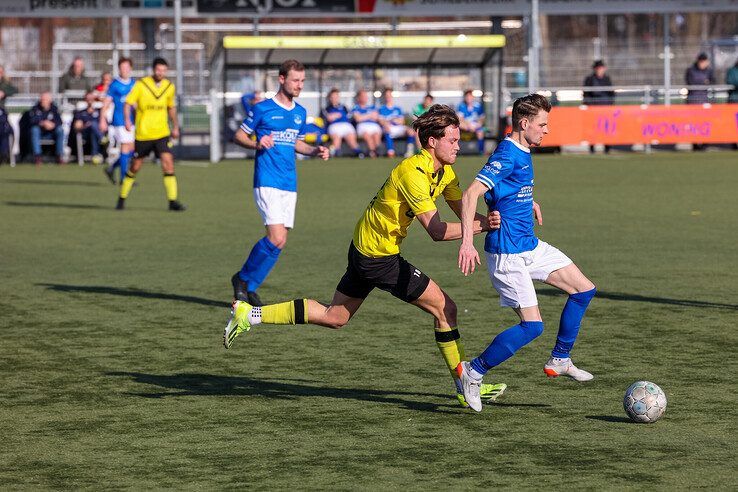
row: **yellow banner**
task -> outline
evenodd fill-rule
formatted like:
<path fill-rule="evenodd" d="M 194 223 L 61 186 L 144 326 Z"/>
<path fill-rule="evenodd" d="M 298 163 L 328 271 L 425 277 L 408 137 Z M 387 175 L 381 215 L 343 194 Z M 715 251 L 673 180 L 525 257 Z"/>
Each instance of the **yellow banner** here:
<path fill-rule="evenodd" d="M 225 36 L 223 40 L 224 49 L 346 49 L 369 48 L 404 49 L 419 48 L 500 48 L 505 46 L 505 36 L 501 35 L 436 35 L 432 36 L 286 36 Z"/>

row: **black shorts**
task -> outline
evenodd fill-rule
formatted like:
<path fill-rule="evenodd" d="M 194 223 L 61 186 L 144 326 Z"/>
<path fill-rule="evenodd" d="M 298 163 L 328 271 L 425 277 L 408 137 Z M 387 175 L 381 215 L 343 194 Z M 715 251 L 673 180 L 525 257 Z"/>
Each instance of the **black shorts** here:
<path fill-rule="evenodd" d="M 134 149 L 134 158 L 145 158 L 153 151 L 156 157 L 158 158 L 165 153 L 171 153 L 171 144 L 170 137 L 164 137 L 164 138 L 153 140 L 135 140 Z"/>
<path fill-rule="evenodd" d="M 348 264 L 346 272 L 338 284 L 336 290 L 349 297 L 365 299 L 375 287 L 388 292 L 394 296 L 406 302 L 413 302 L 421 296 L 430 282 L 430 278 L 399 255 L 377 258 L 366 257 L 357 250 L 352 241 L 348 253 Z"/>

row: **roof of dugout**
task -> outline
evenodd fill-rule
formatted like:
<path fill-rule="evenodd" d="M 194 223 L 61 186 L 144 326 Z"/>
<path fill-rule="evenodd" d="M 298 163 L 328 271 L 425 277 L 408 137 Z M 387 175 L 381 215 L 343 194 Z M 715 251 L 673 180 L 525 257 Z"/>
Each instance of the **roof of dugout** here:
<path fill-rule="evenodd" d="M 450 67 L 483 66 L 490 62 L 494 51 L 505 46 L 505 37 L 501 35 L 434 35 L 429 36 L 227 36 L 223 38 L 222 48 L 227 66 L 258 67 L 279 65 L 285 59 L 294 58 L 311 67 L 355 67 L 359 66 L 412 67 L 432 65 Z"/>

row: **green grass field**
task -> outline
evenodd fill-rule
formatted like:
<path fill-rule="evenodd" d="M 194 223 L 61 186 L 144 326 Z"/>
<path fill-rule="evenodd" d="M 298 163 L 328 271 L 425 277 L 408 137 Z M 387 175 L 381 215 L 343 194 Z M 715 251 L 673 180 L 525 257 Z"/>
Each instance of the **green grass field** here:
<path fill-rule="evenodd" d="M 167 212 L 160 172 L 147 163 L 123 213 L 113 210 L 117 192 L 96 167 L 0 167 L 0 483 L 3 488 L 91 488 L 432 489 L 525 488 L 624 489 L 738 489 L 737 460 L 736 362 L 738 306 L 738 154 L 713 152 L 598 156 L 536 156 L 536 197 L 543 207 L 544 223 L 538 234 L 570 255 L 600 288 L 585 320 L 574 354 L 576 362 L 597 376 L 590 384 L 545 379 L 542 368 L 552 346 L 564 297 L 546 286 L 538 290 L 547 331 L 487 377 L 510 385 L 505 399 L 477 414 L 457 406 L 448 374 L 435 346 L 430 316 L 375 290 L 351 323 L 340 332 L 312 326 L 255 328 L 226 352 L 220 344 L 231 293 L 229 279 L 263 231 L 251 197 L 252 162 L 179 163 L 180 198 L 191 208 L 182 215 Z M 260 293 L 267 302 L 309 296 L 328 301 L 345 267 L 345 255 L 355 222 L 392 167 L 390 160 L 301 162 L 297 223 L 283 255 Z M 459 305 L 459 324 L 469 357 L 477 355 L 516 316 L 501 308 L 484 269 L 465 279 L 455 266 L 458 243 L 433 243 L 416 223 L 404 245 L 403 254 L 445 288 Z M 665 390 L 670 402 L 664 419 L 653 425 L 630 424 L 621 408 L 624 390 L 637 379 L 653 380 Z M 478 158 L 462 158 L 456 167 L 464 186 L 480 166 Z M 450 218 L 448 207 L 439 204 L 443 216 Z"/>

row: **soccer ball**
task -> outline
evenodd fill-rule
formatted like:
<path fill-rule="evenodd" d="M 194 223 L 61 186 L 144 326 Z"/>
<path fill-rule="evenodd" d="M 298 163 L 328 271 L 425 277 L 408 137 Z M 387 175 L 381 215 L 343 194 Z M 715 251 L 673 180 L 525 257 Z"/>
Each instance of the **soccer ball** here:
<path fill-rule="evenodd" d="M 631 420 L 640 423 L 651 423 L 655 422 L 661 418 L 665 411 L 667 403 L 666 396 L 659 386 L 654 383 L 647 381 L 637 381 L 626 390 L 623 403 L 625 411 Z"/>

